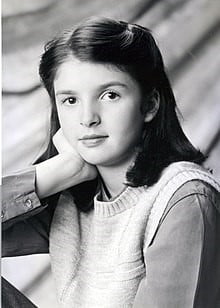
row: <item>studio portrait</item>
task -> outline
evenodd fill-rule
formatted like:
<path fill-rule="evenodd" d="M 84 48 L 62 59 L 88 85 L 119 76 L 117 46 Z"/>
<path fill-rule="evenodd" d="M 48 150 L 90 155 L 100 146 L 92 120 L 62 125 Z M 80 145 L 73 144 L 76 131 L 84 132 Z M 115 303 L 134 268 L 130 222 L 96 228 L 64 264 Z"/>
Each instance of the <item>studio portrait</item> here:
<path fill-rule="evenodd" d="M 220 3 L 216 0 L 168 1 L 132 0 L 91 0 L 37 0 L 3 0 L 2 7 L 2 205 L 2 263 L 1 300 L 2 308 L 191 308 L 220 308 L 220 74 Z"/>

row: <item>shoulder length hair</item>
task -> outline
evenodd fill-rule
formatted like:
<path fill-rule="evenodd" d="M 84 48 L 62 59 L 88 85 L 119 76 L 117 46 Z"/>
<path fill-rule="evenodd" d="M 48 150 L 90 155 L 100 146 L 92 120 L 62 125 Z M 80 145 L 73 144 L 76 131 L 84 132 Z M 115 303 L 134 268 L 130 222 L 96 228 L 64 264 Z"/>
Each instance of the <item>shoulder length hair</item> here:
<path fill-rule="evenodd" d="M 156 115 L 152 121 L 145 124 L 142 139 L 136 150 L 137 154 L 134 163 L 127 172 L 127 185 L 136 187 L 146 185 L 150 186 L 157 181 L 163 169 L 171 163 L 179 161 L 189 161 L 201 164 L 204 160 L 204 156 L 199 150 L 195 149 L 185 135 L 178 120 L 176 102 L 164 65 L 161 53 L 149 29 L 136 24 L 132 24 L 107 18 L 90 18 L 77 26 L 75 29 L 65 32 L 61 35 L 50 41 L 45 47 L 45 51 L 41 59 L 39 71 L 42 82 L 50 96 L 52 104 L 52 135 L 58 127 L 58 120 L 55 101 L 53 84 L 57 70 L 62 63 L 72 55 L 82 61 L 87 61 L 113 65 L 119 69 L 128 73 L 138 82 L 143 95 L 143 104 L 142 109 L 147 110 L 149 103 L 148 97 L 156 91 L 160 98 L 160 106 Z M 74 188 L 80 192 L 85 189 L 84 184 Z M 92 191 L 95 185 L 92 184 Z"/>

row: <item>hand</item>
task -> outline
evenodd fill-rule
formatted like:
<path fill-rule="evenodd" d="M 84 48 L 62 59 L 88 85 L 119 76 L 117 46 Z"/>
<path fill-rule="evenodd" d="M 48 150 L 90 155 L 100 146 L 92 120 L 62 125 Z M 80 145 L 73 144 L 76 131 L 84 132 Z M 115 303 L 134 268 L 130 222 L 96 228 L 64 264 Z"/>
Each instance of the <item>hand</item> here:
<path fill-rule="evenodd" d="M 66 155 L 66 158 L 70 160 L 70 163 L 72 163 L 72 167 L 71 170 L 72 176 L 76 176 L 80 174 L 82 178 L 82 182 L 85 181 L 91 180 L 96 178 L 97 174 L 97 170 L 95 166 L 88 163 L 84 160 L 82 158 L 79 154 L 68 141 L 65 137 L 61 128 L 60 128 L 53 137 L 53 143 L 57 150 L 60 155 Z"/>
<path fill-rule="evenodd" d="M 62 130 L 60 128 L 53 138 L 53 142 L 59 153 L 59 154 L 41 163 L 36 165 L 36 190 L 39 198 L 43 198 L 49 196 L 58 192 L 86 181 L 92 180 L 97 177 L 97 172 L 96 167 L 85 162 L 75 149 L 71 146 L 63 134 Z"/>

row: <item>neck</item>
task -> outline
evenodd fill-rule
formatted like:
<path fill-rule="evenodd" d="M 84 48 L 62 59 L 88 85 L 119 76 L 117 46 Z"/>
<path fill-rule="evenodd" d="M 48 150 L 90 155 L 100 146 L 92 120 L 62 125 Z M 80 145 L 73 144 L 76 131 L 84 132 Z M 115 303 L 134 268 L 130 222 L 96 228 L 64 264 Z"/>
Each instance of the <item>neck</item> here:
<path fill-rule="evenodd" d="M 116 197 L 118 195 L 122 192 L 125 187 L 126 177 L 126 173 L 128 168 L 130 164 L 130 160 L 125 162 L 119 166 L 118 165 L 114 166 L 97 166 L 97 168 L 102 179 L 106 187 L 112 198 Z"/>

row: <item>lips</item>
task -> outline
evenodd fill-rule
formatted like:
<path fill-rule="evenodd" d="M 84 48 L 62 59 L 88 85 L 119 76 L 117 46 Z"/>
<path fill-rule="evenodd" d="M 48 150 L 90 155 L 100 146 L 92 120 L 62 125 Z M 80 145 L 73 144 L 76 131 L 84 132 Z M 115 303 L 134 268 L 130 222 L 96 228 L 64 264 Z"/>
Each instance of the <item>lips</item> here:
<path fill-rule="evenodd" d="M 84 146 L 88 148 L 96 147 L 100 145 L 105 142 L 108 137 L 107 135 L 100 135 L 93 134 L 89 135 L 84 135 L 83 137 L 79 138 L 79 142 L 80 140 Z"/>
<path fill-rule="evenodd" d="M 82 137 L 78 139 L 81 140 L 90 140 L 97 139 L 105 138 L 109 137 L 106 135 L 99 135 L 93 134 L 91 135 L 85 135 Z"/>

